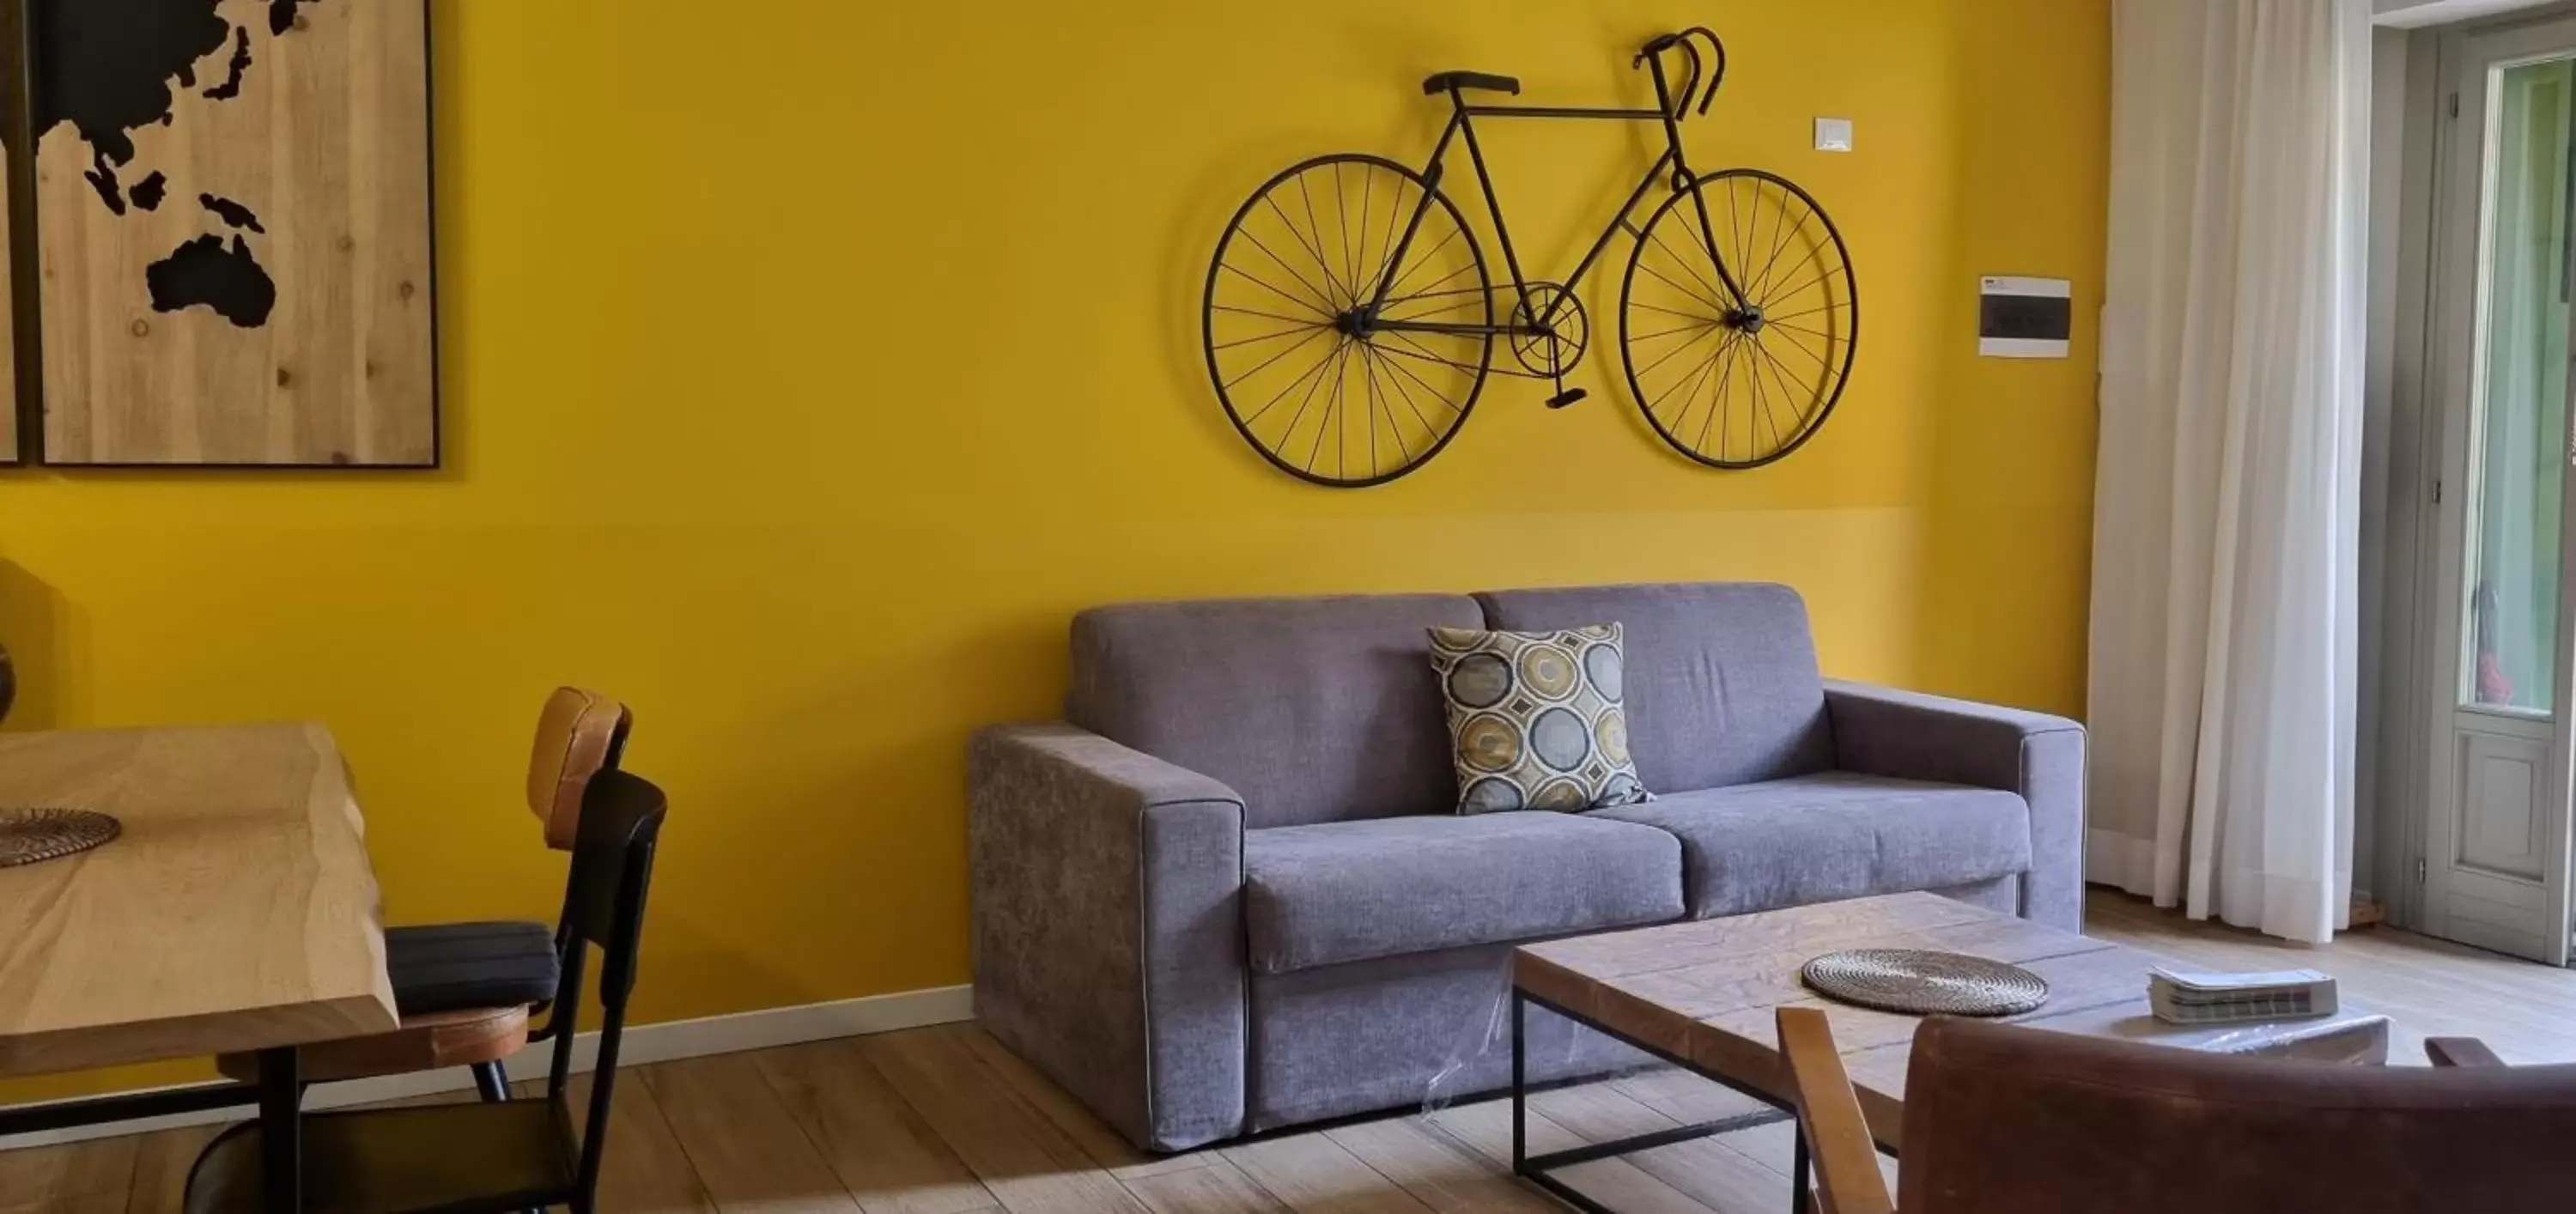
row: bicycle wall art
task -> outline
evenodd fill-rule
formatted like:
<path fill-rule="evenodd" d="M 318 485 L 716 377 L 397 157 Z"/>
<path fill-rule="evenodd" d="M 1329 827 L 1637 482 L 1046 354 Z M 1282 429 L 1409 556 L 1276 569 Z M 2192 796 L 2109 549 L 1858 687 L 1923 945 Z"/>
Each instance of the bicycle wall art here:
<path fill-rule="evenodd" d="M 1470 103 L 1469 93 L 1519 95 L 1517 79 L 1468 71 L 1439 72 L 1422 82 L 1425 95 L 1448 98 L 1452 113 L 1422 169 L 1363 152 L 1320 155 L 1277 173 L 1235 212 L 1217 246 L 1206 283 L 1202 323 L 1207 366 L 1226 413 L 1242 436 L 1280 471 L 1319 485 L 1356 489 L 1385 483 L 1424 466 L 1460 432 L 1492 373 L 1547 381 L 1547 406 L 1562 409 L 1587 395 L 1564 381 L 1589 350 L 1592 325 L 1579 293 L 1586 276 L 1620 236 L 1632 241 L 1619 295 L 1618 336 L 1625 381 L 1647 424 L 1677 453 L 1710 468 L 1751 469 L 1785 458 L 1818 433 L 1845 389 L 1860 329 L 1856 280 L 1841 234 L 1811 194 L 1781 176 L 1748 167 L 1694 172 L 1679 135 L 1684 119 L 1707 112 L 1726 71 L 1725 48 L 1715 33 L 1698 27 L 1649 39 L 1633 60 L 1652 77 L 1655 109 Z M 1560 279 L 1529 278 L 1516 251 L 1474 124 L 1476 119 L 1589 119 L 1659 123 L 1667 144 L 1575 267 Z M 1463 145 L 1502 260 L 1503 288 L 1458 203 L 1442 189 L 1452 145 Z"/>

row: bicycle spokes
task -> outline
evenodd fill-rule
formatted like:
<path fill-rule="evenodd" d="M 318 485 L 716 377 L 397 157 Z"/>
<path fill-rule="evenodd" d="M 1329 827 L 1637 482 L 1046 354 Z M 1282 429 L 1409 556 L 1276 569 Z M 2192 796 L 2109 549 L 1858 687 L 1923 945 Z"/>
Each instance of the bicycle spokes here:
<path fill-rule="evenodd" d="M 1276 467 L 1316 483 L 1346 487 L 1383 483 L 1422 464 L 1452 439 L 1479 395 L 1490 357 L 1493 327 L 1489 285 L 1480 251 L 1455 208 L 1409 169 L 1373 156 L 1320 157 L 1281 173 L 1246 203 L 1229 226 L 1211 270 L 1203 325 L 1211 374 L 1235 427 Z M 1401 240 L 1417 209 L 1424 212 L 1408 247 Z M 1380 282 L 1390 284 L 1383 305 L 1373 304 Z"/>
<path fill-rule="evenodd" d="M 1801 445 L 1821 426 L 1845 387 L 1856 346 L 1859 306 L 1849 258 L 1837 230 L 1810 196 L 1787 180 L 1757 170 L 1729 170 L 1702 176 L 1659 208 L 1642 231 L 1623 289 L 1621 315 L 1623 355 L 1632 392 L 1651 427 L 1675 450 L 1706 465 L 1733 468 L 1756 467 L 1781 458 Z"/>

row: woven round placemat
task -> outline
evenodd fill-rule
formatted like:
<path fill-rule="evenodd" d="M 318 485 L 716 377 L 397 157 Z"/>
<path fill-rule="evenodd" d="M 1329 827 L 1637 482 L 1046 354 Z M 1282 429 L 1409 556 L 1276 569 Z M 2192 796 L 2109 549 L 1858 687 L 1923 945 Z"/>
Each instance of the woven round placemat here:
<path fill-rule="evenodd" d="M 1827 997 L 1872 1009 L 1911 1014 L 1999 1016 L 2031 1011 L 2046 1003 L 2050 989 L 2042 978 L 2020 967 L 1979 957 L 1932 951 L 1895 949 L 1860 949 L 1823 954 L 1807 962 L 1801 972 L 1808 987 Z"/>
<path fill-rule="evenodd" d="M 24 865 L 71 855 L 94 848 L 117 837 L 122 824 L 113 816 L 84 810 L 41 807 L 37 808 L 0 808 L 0 868 Z"/>

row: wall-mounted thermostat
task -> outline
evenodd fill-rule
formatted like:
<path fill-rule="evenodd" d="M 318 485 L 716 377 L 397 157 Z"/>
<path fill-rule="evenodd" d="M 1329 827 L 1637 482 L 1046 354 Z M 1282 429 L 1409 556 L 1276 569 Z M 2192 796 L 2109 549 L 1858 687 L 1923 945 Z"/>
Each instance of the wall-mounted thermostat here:
<path fill-rule="evenodd" d="M 1983 356 L 2013 358 L 2068 358 L 2071 329 L 2071 286 L 2068 280 L 2001 276 L 1981 278 L 1979 353 Z"/>

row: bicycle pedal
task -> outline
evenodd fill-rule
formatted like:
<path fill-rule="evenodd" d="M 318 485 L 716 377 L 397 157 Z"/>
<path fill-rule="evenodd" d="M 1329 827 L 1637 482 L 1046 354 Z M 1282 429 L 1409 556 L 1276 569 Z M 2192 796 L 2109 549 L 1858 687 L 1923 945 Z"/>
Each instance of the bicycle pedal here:
<path fill-rule="evenodd" d="M 1549 409 L 1561 409 L 1579 402 L 1588 396 L 1588 390 L 1580 388 L 1570 388 L 1550 397 L 1544 402 Z"/>

